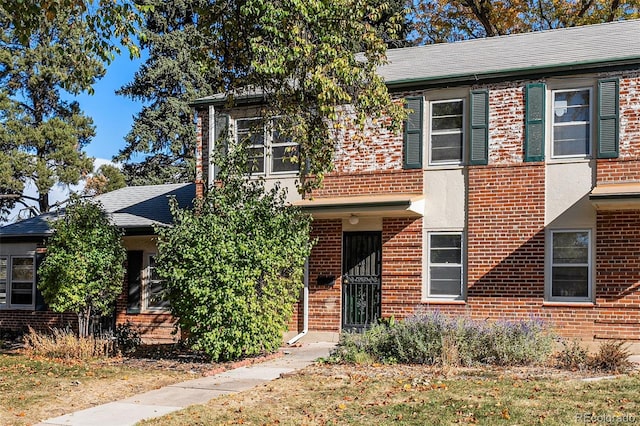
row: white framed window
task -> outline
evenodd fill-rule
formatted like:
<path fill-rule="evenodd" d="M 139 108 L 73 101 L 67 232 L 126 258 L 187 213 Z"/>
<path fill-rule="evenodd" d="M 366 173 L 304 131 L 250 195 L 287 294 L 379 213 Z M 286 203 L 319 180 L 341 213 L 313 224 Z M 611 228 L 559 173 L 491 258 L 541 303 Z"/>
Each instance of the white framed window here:
<path fill-rule="evenodd" d="M 428 255 L 427 298 L 462 299 L 464 296 L 463 261 L 463 232 L 430 232 L 428 235 L 428 243 L 427 243 Z"/>
<path fill-rule="evenodd" d="M 32 256 L 4 256 L 0 258 L 0 307 L 8 308 L 31 309 L 35 309 L 35 258 Z"/>
<path fill-rule="evenodd" d="M 579 229 L 577 230 L 551 230 L 548 234 L 549 238 L 548 245 L 550 252 L 548 256 L 548 298 L 553 301 L 592 301 L 592 250 L 591 229 Z"/>
<path fill-rule="evenodd" d="M 265 135 L 264 129 L 261 125 L 261 120 L 258 118 L 251 119 L 240 119 L 236 121 L 236 134 L 238 143 L 246 143 L 248 151 L 247 160 L 247 168 L 250 174 L 265 174 Z"/>
<path fill-rule="evenodd" d="M 297 173 L 299 169 L 298 154 L 299 145 L 290 138 L 284 136 L 278 128 L 278 117 L 266 125 L 261 118 L 245 118 L 236 120 L 236 142 L 245 143 L 248 150 L 248 170 L 250 174 L 269 175 L 288 174 Z"/>
<path fill-rule="evenodd" d="M 465 124 L 464 109 L 465 107 L 463 99 L 454 99 L 450 100 L 431 101 L 430 106 L 430 115 L 429 120 L 430 126 L 429 149 L 429 165 L 442 165 L 461 164 L 463 160 L 464 136 L 465 138 L 464 129 Z"/>
<path fill-rule="evenodd" d="M 160 311 L 169 309 L 169 303 L 166 297 L 166 292 L 162 280 L 158 277 L 156 269 L 156 254 L 148 254 L 147 259 L 147 265 L 144 276 L 143 289 L 143 309 L 147 311 Z"/>
<path fill-rule="evenodd" d="M 587 157 L 591 155 L 592 135 L 592 88 L 579 88 L 573 89 L 553 90 L 551 98 L 552 103 L 551 114 L 552 118 L 551 123 L 552 128 L 551 137 L 552 158 Z"/>

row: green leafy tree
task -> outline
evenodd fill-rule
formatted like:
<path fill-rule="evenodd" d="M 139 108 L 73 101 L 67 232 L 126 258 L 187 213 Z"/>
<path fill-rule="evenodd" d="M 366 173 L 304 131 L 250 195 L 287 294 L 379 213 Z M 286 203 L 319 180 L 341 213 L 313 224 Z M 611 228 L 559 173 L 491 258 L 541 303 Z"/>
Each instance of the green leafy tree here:
<path fill-rule="evenodd" d="M 495 1 L 485 0 L 427 0 L 429 1 L 413 1 L 415 35 L 419 43 L 430 43 L 447 42 L 466 39 L 496 36 L 550 29 L 600 23 L 623 19 L 632 19 L 640 17 L 640 1 L 636 0 L 621 1 L 615 0 L 538 0 L 534 1 L 522 0 Z"/>
<path fill-rule="evenodd" d="M 122 291 L 125 271 L 124 266 L 126 252 L 121 242 L 122 232 L 112 224 L 106 214 L 98 204 L 87 200 L 75 199 L 66 209 L 63 217 L 52 223 L 53 234 L 49 239 L 45 258 L 39 269 L 39 278 L 38 287 L 48 305 L 56 312 L 72 312 L 78 314 L 79 334 L 82 338 L 88 336 L 91 315 L 105 315 L 113 309 L 115 300 Z"/>
<path fill-rule="evenodd" d="M 103 76 L 105 71 L 101 58 L 89 49 L 93 37 L 81 15 L 61 11 L 51 20 L 43 18 L 27 39 L 23 39 L 16 34 L 15 29 L 9 21 L 0 21 L 0 98 L 0 149 L 3 167 L 0 173 L 0 204 L 5 210 L 18 203 L 26 206 L 34 201 L 39 214 L 50 210 L 49 191 L 57 184 L 77 184 L 92 168 L 93 161 L 82 150 L 94 135 L 93 121 L 83 114 L 78 103 L 63 100 L 62 92 L 76 94 L 90 90 L 95 81 Z M 28 197 L 24 191 L 30 184 L 34 187 L 37 195 Z"/>
<path fill-rule="evenodd" d="M 124 175 L 119 168 L 109 164 L 103 164 L 98 169 L 96 173 L 91 177 L 87 178 L 84 190 L 85 194 L 93 196 L 116 190 L 127 186 Z"/>
<path fill-rule="evenodd" d="M 405 16 L 396 12 L 381 22 L 381 17 L 392 9 L 387 1 L 371 2 L 367 0 L 284 0 L 276 2 L 265 0 L 215 0 L 197 8 L 199 29 L 202 37 L 208 42 L 208 48 L 195 52 L 214 82 L 214 91 L 227 94 L 230 107 L 244 94 L 258 94 L 264 108 L 261 115 L 267 119 L 277 115 L 288 117 L 288 129 L 284 132 L 300 143 L 301 171 L 301 191 L 305 192 L 319 185 L 324 174 L 332 169 L 336 135 L 332 126 L 337 119 L 350 121 L 363 130 L 368 120 L 386 115 L 391 117 L 390 128 L 398 130 L 404 115 L 403 105 L 393 102 L 382 79 L 375 71 L 386 59 L 386 43 L 402 30 Z"/>
<path fill-rule="evenodd" d="M 196 7 L 206 5 L 206 1 L 179 0 L 168 2 L 161 0 L 146 0 L 147 11 L 144 15 L 145 22 L 141 47 L 148 49 L 149 55 L 132 82 L 121 88 L 117 93 L 143 102 L 143 109 L 135 116 L 132 129 L 126 137 L 126 145 L 114 159 L 125 163 L 123 170 L 130 185 L 192 182 L 195 178 L 195 145 L 196 139 L 193 112 L 188 103 L 197 98 L 212 94 L 213 89 L 208 80 L 209 74 L 203 71 L 202 65 L 191 53 L 208 48 L 208 41 L 202 37 L 197 25 Z"/>
<path fill-rule="evenodd" d="M 86 40 L 86 48 L 106 61 L 112 60 L 115 53 L 120 53 L 120 45 L 127 47 L 132 57 L 139 55 L 139 50 L 134 41 L 137 26 L 140 22 L 138 8 L 131 0 L 31 0 L 27 1 L 17 0 L 0 0 L 0 18 L 5 28 L 10 28 L 18 41 L 25 44 L 32 38 L 34 33 L 38 33 L 43 24 L 52 24 L 61 17 L 71 15 L 80 17 L 92 37 Z"/>
<path fill-rule="evenodd" d="M 285 204 L 285 193 L 278 188 L 266 191 L 261 180 L 247 180 L 243 175 L 246 162 L 232 161 L 233 166 L 221 173 L 222 185 L 211 188 L 205 199 L 197 200 L 194 210 L 178 209 L 174 203 L 171 207 L 175 226 L 158 228 L 158 247 L 157 272 L 164 280 L 172 311 L 194 348 L 204 351 L 214 360 L 226 360 L 278 350 L 301 288 L 304 262 L 310 251 L 309 233 L 310 219 L 299 210 Z"/>

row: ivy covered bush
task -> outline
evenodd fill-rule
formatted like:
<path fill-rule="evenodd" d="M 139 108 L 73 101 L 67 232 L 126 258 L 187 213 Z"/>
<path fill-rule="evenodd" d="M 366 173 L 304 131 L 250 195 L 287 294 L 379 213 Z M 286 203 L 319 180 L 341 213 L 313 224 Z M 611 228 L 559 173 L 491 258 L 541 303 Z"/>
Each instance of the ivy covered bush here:
<path fill-rule="evenodd" d="M 490 322 L 448 317 L 438 312 L 426 312 L 416 314 L 403 321 L 390 321 L 375 326 L 361 334 L 343 334 L 339 343 L 329 359 L 335 362 L 360 363 L 372 362 L 441 365 L 458 365 L 469 366 L 479 364 L 510 365 L 524 365 L 545 362 L 551 354 L 555 339 L 549 327 L 544 323 L 535 319 Z"/>
<path fill-rule="evenodd" d="M 210 188 L 205 198 L 196 202 L 193 210 L 181 209 L 172 203 L 173 227 L 158 228 L 158 247 L 157 272 L 165 282 L 168 300 L 182 330 L 186 332 L 188 344 L 194 349 L 202 351 L 215 361 L 235 359 L 278 350 L 303 284 L 303 267 L 311 246 L 309 238 L 310 218 L 298 209 L 286 204 L 284 191 L 277 187 L 267 190 L 261 180 L 249 180 L 243 174 L 244 161 L 229 160 L 228 164 L 221 174 L 221 184 Z"/>

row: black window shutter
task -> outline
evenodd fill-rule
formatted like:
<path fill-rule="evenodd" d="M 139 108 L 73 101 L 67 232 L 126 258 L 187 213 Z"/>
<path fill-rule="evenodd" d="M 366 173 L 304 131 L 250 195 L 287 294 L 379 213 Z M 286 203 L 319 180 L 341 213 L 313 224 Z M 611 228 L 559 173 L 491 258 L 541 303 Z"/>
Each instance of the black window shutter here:
<path fill-rule="evenodd" d="M 141 287 L 142 283 L 141 279 L 143 262 L 143 251 L 127 251 L 127 282 L 128 286 L 127 299 L 127 313 L 139 313 L 141 309 Z"/>
<path fill-rule="evenodd" d="M 228 114 L 214 114 L 214 141 L 213 139 L 214 146 L 212 152 L 214 152 L 214 157 L 208 160 L 214 163 L 212 179 L 215 180 L 219 173 L 219 167 L 216 163 L 222 159 L 216 157 L 225 157 L 228 151 L 228 137 L 229 121 L 230 119 Z"/>
<path fill-rule="evenodd" d="M 479 90 L 470 92 L 470 146 L 469 163 L 473 165 L 488 165 L 488 133 L 489 109 L 488 105 L 489 97 L 489 92 L 486 90 Z"/>
<path fill-rule="evenodd" d="M 545 99 L 546 87 L 544 83 L 533 83 L 526 85 L 525 92 L 525 130 L 524 153 L 524 162 L 544 161 L 545 154 Z"/>
<path fill-rule="evenodd" d="M 409 111 L 407 117 L 404 127 L 404 144 L 403 167 L 406 169 L 418 169 L 422 168 L 422 163 L 423 149 L 422 151 L 423 138 L 422 134 L 423 130 L 423 101 L 422 97 L 410 97 L 406 99 L 406 107 Z"/>
<path fill-rule="evenodd" d="M 615 79 L 598 80 L 598 103 L 597 158 L 617 158 L 619 154 L 619 81 Z"/>
<path fill-rule="evenodd" d="M 46 303 L 42 294 L 37 285 L 36 284 L 35 300 L 35 311 L 45 311 L 49 309 Z M 35 257 L 36 279 L 36 283 L 39 281 L 38 272 L 40 266 L 45 257 L 45 253 L 36 251 Z"/>

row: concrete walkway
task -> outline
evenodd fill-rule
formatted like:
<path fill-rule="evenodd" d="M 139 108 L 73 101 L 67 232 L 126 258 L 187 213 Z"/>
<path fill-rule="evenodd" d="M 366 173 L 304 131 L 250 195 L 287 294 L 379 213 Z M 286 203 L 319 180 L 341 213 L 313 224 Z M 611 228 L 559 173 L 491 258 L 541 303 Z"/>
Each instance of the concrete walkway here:
<path fill-rule="evenodd" d="M 201 404 L 219 396 L 244 391 L 266 382 L 279 378 L 281 375 L 301 369 L 311 364 L 318 358 L 328 356 L 331 350 L 337 344 L 334 342 L 305 343 L 298 347 L 286 348 L 284 356 L 257 364 L 228 371 L 218 374 L 172 385 L 115 402 L 105 404 L 43 421 L 35 426 L 118 426 L 133 425 L 142 420 L 162 416 L 195 404 Z"/>

